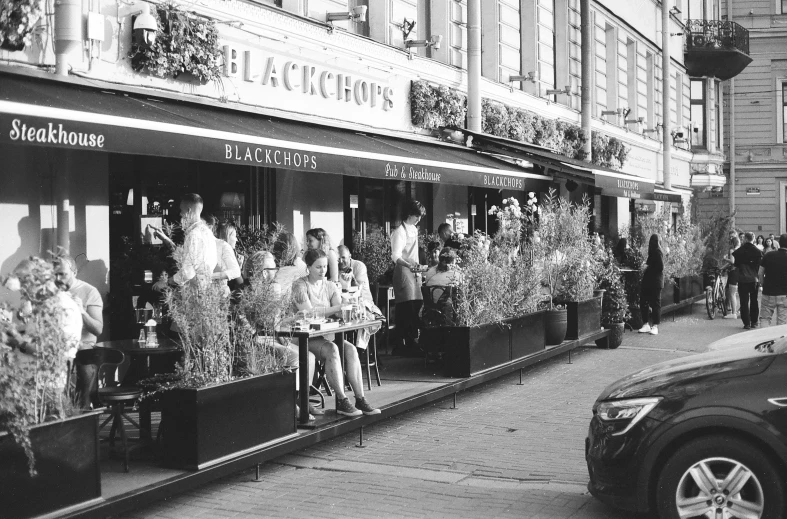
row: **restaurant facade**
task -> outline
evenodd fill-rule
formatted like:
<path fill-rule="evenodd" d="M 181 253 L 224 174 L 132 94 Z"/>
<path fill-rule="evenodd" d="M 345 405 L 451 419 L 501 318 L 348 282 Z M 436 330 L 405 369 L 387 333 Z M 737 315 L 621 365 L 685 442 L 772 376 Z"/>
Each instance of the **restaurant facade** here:
<path fill-rule="evenodd" d="M 396 0 L 380 3 L 356 1 L 206 1 L 187 7 L 199 20 L 216 23 L 220 53 L 220 77 L 206 83 L 187 73 L 165 79 L 136 68 L 130 55 L 138 40 L 133 27 L 145 1 L 120 8 L 113 2 L 84 3 L 68 15 L 78 21 L 70 33 L 41 19 L 39 36 L 21 51 L 0 50 L 0 154 L 2 161 L 0 272 L 7 273 L 24 257 L 65 247 L 78 259 L 80 278 L 97 287 L 106 298 L 105 313 L 111 314 L 110 285 L 138 281 L 126 272 L 111 272 L 126 243 L 140 242 L 147 223 L 177 222 L 178 197 L 187 191 L 202 194 L 207 212 L 253 227 L 279 222 L 303 241 L 305 230 L 322 226 L 337 244 L 399 225 L 399 204 L 408 197 L 423 201 L 429 215 L 420 225 L 428 232 L 447 220 L 458 232 L 493 231 L 488 209 L 511 195 L 525 201 L 528 192 L 546 194 L 550 188 L 577 202 L 587 195 L 593 203 L 595 229 L 613 237 L 639 211 L 656 211 L 667 204 L 676 216 L 690 203 L 695 173 L 715 169 L 714 157 L 674 147 L 669 188 L 665 189 L 658 124 L 663 112 L 659 94 L 659 6 L 651 0 L 594 2 L 594 130 L 620 140 L 628 149 L 627 159 L 615 169 L 558 155 L 546 147 L 480 134 L 443 132 L 414 125 L 410 95 L 416 81 L 467 93 L 467 2 Z M 579 1 L 482 2 L 483 48 L 481 95 L 487 101 L 526 110 L 550 120 L 579 124 Z M 681 49 L 672 50 L 674 105 L 668 108 L 674 127 L 687 126 L 690 99 Z M 511 75 L 532 71 L 533 81 L 510 81 Z M 674 14 L 670 31 L 681 32 L 685 20 Z M 366 6 L 365 20 L 351 18 L 358 8 Z M 336 11 L 347 14 L 346 20 L 329 20 Z M 566 85 L 565 95 L 553 93 Z"/>

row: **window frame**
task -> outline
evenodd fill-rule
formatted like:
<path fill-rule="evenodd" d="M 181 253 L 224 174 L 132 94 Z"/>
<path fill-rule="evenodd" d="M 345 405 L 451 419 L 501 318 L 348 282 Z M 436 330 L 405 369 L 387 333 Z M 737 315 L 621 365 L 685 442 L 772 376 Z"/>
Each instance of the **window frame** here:
<path fill-rule="evenodd" d="M 690 82 L 689 94 L 690 102 L 689 119 L 692 123 L 691 128 L 690 145 L 694 148 L 708 149 L 708 118 L 707 101 L 706 80 L 702 79 L 692 79 Z M 692 111 L 693 106 L 702 106 L 702 140 L 696 144 L 694 142 L 694 129 L 697 127 L 693 124 L 696 122 L 693 117 Z M 697 100 L 692 95 L 691 83 L 699 83 L 701 86 L 701 90 L 702 94 L 701 99 Z"/>
<path fill-rule="evenodd" d="M 775 79 L 775 87 L 777 109 L 776 112 L 777 121 L 776 130 L 776 142 L 782 144 L 787 144 L 787 115 L 787 77 L 780 77 Z"/>

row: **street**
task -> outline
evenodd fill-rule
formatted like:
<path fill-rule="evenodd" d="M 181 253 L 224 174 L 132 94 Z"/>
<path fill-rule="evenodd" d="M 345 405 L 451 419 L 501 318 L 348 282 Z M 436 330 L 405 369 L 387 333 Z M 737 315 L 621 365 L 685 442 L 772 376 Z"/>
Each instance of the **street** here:
<path fill-rule="evenodd" d="M 348 518 L 394 517 L 577 518 L 628 518 L 631 514 L 615 511 L 593 498 L 585 489 L 588 479 L 584 456 L 584 441 L 594 399 L 608 383 L 640 367 L 703 350 L 708 343 L 743 330 L 740 320 L 708 320 L 703 304 L 696 303 L 691 314 L 665 317 L 658 336 L 627 332 L 619 350 L 604 350 L 588 347 L 575 350 L 571 356 L 558 357 L 525 371 L 520 386 L 518 372 L 458 395 L 456 410 L 451 398 L 390 419 L 364 430 L 364 448 L 356 448 L 359 438 L 355 432 L 263 465 L 259 482 L 253 468 L 147 508 L 121 516 L 125 518 L 264 517 L 335 517 Z"/>

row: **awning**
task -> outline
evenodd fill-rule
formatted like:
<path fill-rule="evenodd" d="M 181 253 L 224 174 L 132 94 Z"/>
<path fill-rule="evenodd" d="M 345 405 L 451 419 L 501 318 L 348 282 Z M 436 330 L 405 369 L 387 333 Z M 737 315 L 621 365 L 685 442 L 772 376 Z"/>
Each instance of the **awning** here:
<path fill-rule="evenodd" d="M 550 174 L 594 186 L 599 189 L 602 195 L 637 199 L 647 195 L 651 195 L 654 191 L 655 180 L 629 174 L 559 155 L 544 147 L 481 133 L 460 129 L 466 136 L 472 137 L 470 144 L 478 150 L 490 153 L 505 154 L 513 157 L 523 159 L 543 167 L 546 174 Z"/>
<path fill-rule="evenodd" d="M 658 201 L 674 203 L 682 203 L 682 197 L 680 192 L 673 190 L 668 190 L 660 187 L 656 187 L 653 193 L 643 196 L 644 199 Z"/>
<path fill-rule="evenodd" d="M 236 110 L 77 86 L 67 83 L 23 77 L 11 74 L 0 74 L 0 143 L 28 145 L 167 157 L 375 178 L 529 191 L 545 191 L 552 179 L 466 147 L 435 141 L 399 138 L 299 122 Z"/>

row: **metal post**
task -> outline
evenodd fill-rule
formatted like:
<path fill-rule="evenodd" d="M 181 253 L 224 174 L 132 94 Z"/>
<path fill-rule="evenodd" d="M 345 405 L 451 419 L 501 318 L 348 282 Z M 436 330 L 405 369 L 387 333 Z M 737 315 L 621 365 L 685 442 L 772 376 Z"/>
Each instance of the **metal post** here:
<path fill-rule="evenodd" d="M 662 114 L 663 181 L 664 189 L 671 189 L 671 144 L 670 97 L 670 86 L 671 76 L 669 38 L 670 38 L 670 9 L 668 6 L 668 0 L 662 0 Z"/>
<path fill-rule="evenodd" d="M 729 102 L 730 110 L 729 115 L 730 119 L 729 123 L 730 139 L 729 151 L 730 185 L 729 189 L 730 195 L 730 211 L 733 228 L 735 224 L 736 198 L 735 192 L 736 172 L 736 143 L 735 110 L 735 78 L 729 79 Z M 733 15 L 733 0 L 727 0 L 727 20 L 732 23 Z M 721 103 L 721 100 L 716 101 Z"/>
<path fill-rule="evenodd" d="M 520 368 L 519 371 L 519 383 L 516 385 L 523 385 L 523 368 Z"/>
<path fill-rule="evenodd" d="M 480 0 L 467 0 L 467 28 L 468 50 L 467 54 L 468 62 L 467 72 L 468 76 L 468 97 L 467 102 L 468 108 L 467 115 L 468 129 L 475 132 L 482 132 L 481 94 L 480 90 L 481 86 L 481 11 Z"/>
<path fill-rule="evenodd" d="M 452 409 L 456 409 L 457 407 L 457 394 L 456 391 L 453 395 L 453 405 Z"/>
<path fill-rule="evenodd" d="M 260 481 L 260 463 L 256 464 L 256 470 L 255 481 Z"/>
<path fill-rule="evenodd" d="M 590 162 L 592 158 L 592 144 L 591 140 L 592 130 L 592 87 L 593 83 L 592 54 L 591 0 L 580 0 L 581 27 L 581 124 L 582 130 L 585 140 L 583 144 L 583 149 L 586 161 Z"/>
<path fill-rule="evenodd" d="M 367 446 L 363 445 L 363 433 L 364 429 L 362 425 L 359 430 L 359 445 L 358 443 L 355 447 L 360 448 L 364 448 Z"/>
<path fill-rule="evenodd" d="M 570 348 L 568 351 L 568 364 L 572 364 L 571 355 L 572 350 Z"/>

